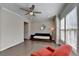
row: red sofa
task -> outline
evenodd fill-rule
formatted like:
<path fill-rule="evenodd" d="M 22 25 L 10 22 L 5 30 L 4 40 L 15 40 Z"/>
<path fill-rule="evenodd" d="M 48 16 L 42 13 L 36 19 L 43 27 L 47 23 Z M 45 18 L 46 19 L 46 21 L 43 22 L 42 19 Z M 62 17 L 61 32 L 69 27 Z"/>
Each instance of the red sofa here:
<path fill-rule="evenodd" d="M 57 48 L 53 48 L 50 46 L 49 46 L 45 48 L 43 48 L 37 51 L 32 53 L 31 56 L 67 56 L 71 55 L 72 51 L 72 47 L 69 45 L 62 45 Z"/>

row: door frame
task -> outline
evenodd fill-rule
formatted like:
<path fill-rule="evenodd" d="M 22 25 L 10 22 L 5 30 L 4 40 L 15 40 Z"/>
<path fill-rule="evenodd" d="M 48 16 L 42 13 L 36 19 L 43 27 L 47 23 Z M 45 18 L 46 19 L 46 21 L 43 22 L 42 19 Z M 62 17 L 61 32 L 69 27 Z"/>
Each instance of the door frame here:
<path fill-rule="evenodd" d="M 26 26 L 24 24 L 27 23 L 28 25 L 28 33 L 27 31 L 28 35 L 27 38 L 24 37 L 24 39 L 28 39 L 31 37 L 29 37 L 30 35 L 30 27 L 29 22 L 25 21 L 24 20 L 23 24 L 24 26 L 22 27 Z M 24 34 L 24 33 L 23 32 L 23 34 Z"/>

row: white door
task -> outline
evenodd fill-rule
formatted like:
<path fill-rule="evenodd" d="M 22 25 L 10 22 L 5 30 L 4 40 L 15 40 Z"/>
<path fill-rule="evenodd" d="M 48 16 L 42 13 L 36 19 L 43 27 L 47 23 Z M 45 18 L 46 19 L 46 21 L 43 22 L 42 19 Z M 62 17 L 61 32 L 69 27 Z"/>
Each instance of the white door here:
<path fill-rule="evenodd" d="M 24 22 L 24 39 L 28 39 L 28 23 Z"/>

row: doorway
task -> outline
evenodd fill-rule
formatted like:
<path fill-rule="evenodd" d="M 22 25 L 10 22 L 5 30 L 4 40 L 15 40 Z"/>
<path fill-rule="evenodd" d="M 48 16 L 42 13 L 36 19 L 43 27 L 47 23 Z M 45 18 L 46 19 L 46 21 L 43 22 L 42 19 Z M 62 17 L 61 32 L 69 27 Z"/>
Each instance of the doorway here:
<path fill-rule="evenodd" d="M 26 22 L 24 22 L 24 40 L 28 39 L 28 23 Z"/>

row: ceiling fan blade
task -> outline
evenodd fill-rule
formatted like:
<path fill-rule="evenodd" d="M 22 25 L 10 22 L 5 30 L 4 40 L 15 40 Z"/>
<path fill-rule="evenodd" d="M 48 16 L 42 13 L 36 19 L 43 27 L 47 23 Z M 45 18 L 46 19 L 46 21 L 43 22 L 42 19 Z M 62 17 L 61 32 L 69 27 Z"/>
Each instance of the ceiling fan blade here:
<path fill-rule="evenodd" d="M 36 5 L 32 5 L 32 7 L 30 9 L 31 12 L 34 10 L 35 6 Z"/>
<path fill-rule="evenodd" d="M 23 8 L 20 8 L 22 10 L 27 11 L 29 11 Z"/>
<path fill-rule="evenodd" d="M 33 16 L 37 16 L 34 14 L 33 12 Z"/>
<path fill-rule="evenodd" d="M 41 14 L 42 12 L 33 11 L 35 12 L 33 13 L 37 13 Z"/>
<path fill-rule="evenodd" d="M 35 7 L 35 5 L 32 5 L 32 9 L 36 8 Z"/>
<path fill-rule="evenodd" d="M 26 15 L 30 14 L 28 13 L 24 14 Z"/>

